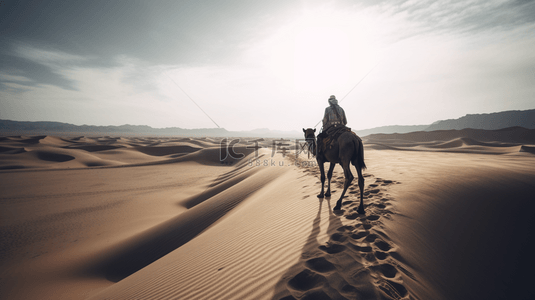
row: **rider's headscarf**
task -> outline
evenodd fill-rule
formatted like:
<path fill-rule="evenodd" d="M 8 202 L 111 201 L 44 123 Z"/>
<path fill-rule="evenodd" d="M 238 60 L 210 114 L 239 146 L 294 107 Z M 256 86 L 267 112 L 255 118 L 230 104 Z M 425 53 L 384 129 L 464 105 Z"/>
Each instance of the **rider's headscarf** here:
<path fill-rule="evenodd" d="M 331 95 L 329 99 L 328 100 L 330 106 L 337 106 L 338 104 L 338 102 L 334 95 Z"/>

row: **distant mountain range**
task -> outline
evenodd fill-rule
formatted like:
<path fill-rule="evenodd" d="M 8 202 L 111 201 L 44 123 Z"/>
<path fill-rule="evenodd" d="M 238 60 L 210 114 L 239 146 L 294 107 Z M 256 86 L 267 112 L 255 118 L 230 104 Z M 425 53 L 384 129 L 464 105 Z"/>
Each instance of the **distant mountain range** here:
<path fill-rule="evenodd" d="M 468 128 L 494 130 L 517 126 L 531 129 L 535 129 L 535 109 L 520 111 L 516 110 L 485 114 L 469 114 L 457 119 L 453 119 L 438 121 L 430 125 L 425 131 L 443 130 L 450 129 L 456 129 L 458 130 Z"/>
<path fill-rule="evenodd" d="M 388 126 L 385 126 L 362 130 L 354 130 L 356 134 L 362 137 L 365 136 L 372 134 L 376 134 L 381 133 L 385 134 L 398 133 L 406 133 L 420 131 L 424 131 L 431 125 L 408 125 L 404 126 L 400 125 L 392 125 Z"/>
<path fill-rule="evenodd" d="M 42 121 L 36 122 L 22 121 L 0 120 L 0 134 L 7 135 L 34 134 L 69 134 L 92 135 L 118 135 L 133 136 L 137 135 L 174 136 L 200 136 L 223 137 L 270 137 L 274 138 L 291 137 L 302 137 L 302 132 L 296 131 L 284 131 L 270 130 L 265 128 L 248 131 L 229 131 L 223 128 L 214 128 L 186 129 L 177 127 L 163 128 L 155 128 L 145 125 L 128 125 L 113 126 L 77 125 L 59 122 Z"/>
<path fill-rule="evenodd" d="M 476 144 L 483 145 L 484 142 L 500 142 L 500 146 L 512 146 L 506 143 L 518 144 L 535 144 L 535 129 L 527 129 L 523 127 L 514 126 L 496 130 L 467 128 L 458 130 L 421 131 L 405 133 L 383 134 L 373 134 L 369 135 L 365 138 L 368 143 L 388 143 L 404 141 L 425 143 L 435 141 L 450 141 L 454 139 L 462 138 L 464 143 L 471 144 Z M 494 147 L 499 144 L 493 144 Z"/>
<path fill-rule="evenodd" d="M 144 125 L 99 126 L 91 125 L 75 125 L 67 123 L 42 121 L 38 122 L 0 120 L 0 134 L 5 135 L 32 134 L 69 134 L 92 135 L 125 135 L 190 136 L 235 137 L 298 138 L 303 138 L 302 130 L 288 131 L 278 131 L 265 128 L 246 131 L 229 131 L 223 128 L 186 129 L 177 127 L 165 128 L 154 128 Z M 441 120 L 429 125 L 397 126 L 398 125 L 380 127 L 363 130 L 354 130 L 360 137 L 378 133 L 388 134 L 393 133 L 404 133 L 422 131 L 447 130 L 455 129 L 459 130 L 467 128 L 492 130 L 518 126 L 530 129 L 535 129 L 535 109 L 520 111 L 508 111 L 486 114 L 470 114 L 457 119 Z"/>
<path fill-rule="evenodd" d="M 469 114 L 457 119 L 440 120 L 428 125 L 398 126 L 398 125 L 378 127 L 364 130 L 360 130 L 354 131 L 360 136 L 365 136 L 380 133 L 386 134 L 397 133 L 406 133 L 420 131 L 450 130 L 454 129 L 459 130 L 468 128 L 477 129 L 495 130 L 512 127 L 523 127 L 529 129 L 535 129 L 535 109 L 519 111 L 519 110 L 499 112 L 486 114 Z"/>

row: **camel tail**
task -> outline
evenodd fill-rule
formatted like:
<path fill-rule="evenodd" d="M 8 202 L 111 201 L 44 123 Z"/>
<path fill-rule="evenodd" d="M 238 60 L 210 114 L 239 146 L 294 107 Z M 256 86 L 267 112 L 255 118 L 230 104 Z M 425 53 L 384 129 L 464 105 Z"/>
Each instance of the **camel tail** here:
<path fill-rule="evenodd" d="M 354 145 L 357 150 L 355 154 L 354 153 L 354 158 L 352 162 L 355 167 L 362 169 L 360 170 L 364 170 L 367 168 L 365 164 L 364 157 L 364 150 L 362 141 L 358 136 L 357 139 L 353 140 Z"/>

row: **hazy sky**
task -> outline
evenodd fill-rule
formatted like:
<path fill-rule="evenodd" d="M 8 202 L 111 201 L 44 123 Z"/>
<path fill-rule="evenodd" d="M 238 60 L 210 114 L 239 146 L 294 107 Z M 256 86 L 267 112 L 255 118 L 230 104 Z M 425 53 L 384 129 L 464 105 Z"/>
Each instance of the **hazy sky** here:
<path fill-rule="evenodd" d="M 107 125 L 135 124 L 156 127 L 208 128 L 217 126 L 188 98 L 184 91 L 220 126 L 230 130 L 246 130 L 260 128 L 292 130 L 313 126 L 321 120 L 329 96 L 334 93 L 340 101 L 361 78 L 373 68 L 372 72 L 340 103 L 346 112 L 349 126 L 357 130 L 386 125 L 406 125 L 429 124 L 437 120 L 457 118 L 466 114 L 535 108 L 535 1 L 526 0 L 508 1 L 483 0 L 465 1 L 418 0 L 354 1 L 233 0 L 227 1 L 49 1 L 0 1 L 0 119 L 27 121 L 58 121 L 76 124 Z"/>

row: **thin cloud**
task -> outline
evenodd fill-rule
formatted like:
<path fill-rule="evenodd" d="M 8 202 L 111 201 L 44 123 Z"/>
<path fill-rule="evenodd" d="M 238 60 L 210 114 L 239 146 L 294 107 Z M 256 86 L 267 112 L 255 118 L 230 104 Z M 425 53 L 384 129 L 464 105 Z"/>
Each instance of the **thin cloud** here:
<path fill-rule="evenodd" d="M 13 82 L 31 82 L 32 80 L 26 77 L 17 75 L 12 75 L 0 72 L 0 81 Z"/>
<path fill-rule="evenodd" d="M 474 34 L 481 31 L 500 30 L 509 30 L 518 26 L 535 22 L 535 1 L 514 1 L 504 0 L 484 1 L 480 0 L 466 1 L 462 0 L 452 1 L 441 0 L 435 1 L 421 0 L 423 1 L 416 1 L 410 0 L 386 5 L 385 8 L 393 14 L 400 14 L 405 16 L 407 20 L 416 25 L 419 30 L 415 32 L 415 34 L 427 32 L 451 32 L 470 33 Z"/>
<path fill-rule="evenodd" d="M 61 51 L 46 50 L 33 47 L 26 45 L 18 45 L 15 50 L 15 54 L 19 56 L 47 66 L 54 67 L 66 66 L 78 64 L 84 62 L 89 58 L 78 55 L 71 54 Z"/>
<path fill-rule="evenodd" d="M 62 71 L 87 62 L 89 58 L 84 57 L 55 50 L 42 49 L 19 43 L 12 48 L 11 54 L 7 55 L 3 59 L 5 63 L 0 71 L 11 76 L 22 76 L 29 80 L 18 80 L 19 83 L 30 86 L 35 86 L 39 84 L 52 84 L 70 90 L 76 89 L 74 83 L 70 78 L 61 75 Z M 0 78 L 0 84 L 6 87 L 5 83 L 10 81 L 5 76 Z"/>

